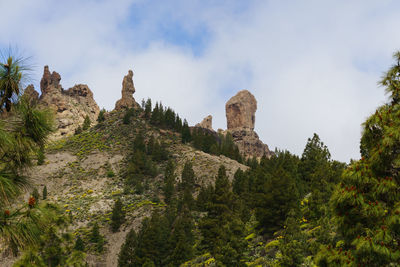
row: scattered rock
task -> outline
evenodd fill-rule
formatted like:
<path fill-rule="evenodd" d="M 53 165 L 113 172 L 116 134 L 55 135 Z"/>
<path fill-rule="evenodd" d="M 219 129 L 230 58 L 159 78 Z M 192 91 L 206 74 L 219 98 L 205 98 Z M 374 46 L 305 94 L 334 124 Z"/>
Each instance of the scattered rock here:
<path fill-rule="evenodd" d="M 135 100 L 133 97 L 133 93 L 135 93 L 135 89 L 133 81 L 133 71 L 129 70 L 127 75 L 124 78 L 122 84 L 122 91 L 121 89 L 122 98 L 116 102 L 115 106 L 115 110 L 120 110 L 125 108 L 129 108 L 138 107 L 139 105 Z"/>
<path fill-rule="evenodd" d="M 195 127 L 197 127 L 204 128 L 209 130 L 213 130 L 212 125 L 212 117 L 213 116 L 209 115 L 208 116 L 204 118 L 202 122 L 195 125 Z"/>

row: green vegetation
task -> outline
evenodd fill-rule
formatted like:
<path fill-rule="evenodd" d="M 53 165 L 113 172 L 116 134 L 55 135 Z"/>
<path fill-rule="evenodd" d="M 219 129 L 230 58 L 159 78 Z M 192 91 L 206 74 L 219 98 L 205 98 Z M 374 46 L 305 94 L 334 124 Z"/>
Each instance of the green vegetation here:
<path fill-rule="evenodd" d="M 125 219 L 125 215 L 123 209 L 123 205 L 121 199 L 117 199 L 112 210 L 111 223 L 111 227 L 113 232 L 117 232 L 124 221 Z"/>

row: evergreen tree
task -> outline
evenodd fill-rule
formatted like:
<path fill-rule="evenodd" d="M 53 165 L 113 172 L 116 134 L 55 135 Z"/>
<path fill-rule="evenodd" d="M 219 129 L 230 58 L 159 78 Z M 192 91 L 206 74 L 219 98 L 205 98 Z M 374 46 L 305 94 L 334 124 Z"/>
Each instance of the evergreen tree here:
<path fill-rule="evenodd" d="M 298 224 L 299 219 L 296 214 L 292 209 L 289 213 L 285 223 L 285 228 L 283 232 L 283 237 L 280 241 L 279 249 L 282 254 L 280 261 L 280 266 L 300 266 L 304 261 L 304 259 L 307 254 L 307 247 L 308 247 L 306 235 L 301 231 L 299 223 Z"/>
<path fill-rule="evenodd" d="M 145 107 L 144 115 L 146 119 L 150 119 L 152 111 L 152 105 L 151 100 L 149 97 L 146 102 Z"/>
<path fill-rule="evenodd" d="M 44 151 L 44 145 L 42 145 L 44 144 L 40 145 L 37 155 L 37 164 L 39 165 L 43 165 L 44 163 L 45 156 Z"/>
<path fill-rule="evenodd" d="M 298 195 L 295 182 L 289 173 L 279 166 L 277 169 L 267 173 L 260 173 L 257 184 L 256 194 L 254 194 L 256 206 L 256 216 L 264 233 L 271 234 L 278 230 L 283 226 L 287 213 L 292 209 L 296 209 L 298 206 Z"/>
<path fill-rule="evenodd" d="M 204 251 L 210 252 L 219 262 L 228 266 L 244 266 L 243 257 L 243 253 L 246 245 L 244 241 L 244 225 L 237 213 L 235 212 L 237 203 L 236 202 L 235 195 L 230 190 L 230 184 L 226 174 L 226 169 L 222 164 L 218 171 L 218 175 L 215 184 L 215 188 L 211 200 L 207 206 L 207 216 L 201 219 L 199 226 L 202 236 L 201 245 Z"/>
<path fill-rule="evenodd" d="M 80 235 L 78 235 L 77 240 L 76 238 L 74 249 L 80 251 L 84 251 L 85 247 L 84 243 Z"/>
<path fill-rule="evenodd" d="M 135 249 L 137 246 L 137 237 L 136 232 L 132 229 L 131 229 L 126 237 L 125 242 L 122 246 L 118 258 L 118 265 L 119 267 L 123 267 L 140 266 L 139 264 L 135 264 L 139 260 L 135 258 Z"/>
<path fill-rule="evenodd" d="M 168 204 L 170 204 L 172 199 L 174 195 L 175 187 L 175 168 L 174 164 L 172 160 L 169 160 L 168 162 L 165 170 L 163 192 L 164 192 L 165 202 Z"/>
<path fill-rule="evenodd" d="M 47 199 L 47 186 L 45 185 L 43 189 L 42 196 L 43 200 Z"/>
<path fill-rule="evenodd" d="M 188 189 L 191 194 L 194 190 L 195 184 L 195 175 L 193 169 L 192 163 L 188 160 L 185 164 L 183 169 L 182 172 L 181 187 L 183 191 L 186 189 Z"/>
<path fill-rule="evenodd" d="M 117 200 L 115 203 L 112 211 L 111 222 L 112 231 L 116 233 L 119 229 L 120 225 L 124 222 L 125 218 L 125 215 L 123 209 L 123 205 L 121 199 L 117 199 Z"/>
<path fill-rule="evenodd" d="M 103 109 L 101 109 L 98 116 L 97 121 L 99 123 L 103 122 L 105 119 L 105 115 L 106 111 L 103 107 Z"/>
<path fill-rule="evenodd" d="M 82 128 L 83 132 L 84 131 L 90 128 L 91 124 L 91 121 L 88 115 L 86 115 L 86 116 L 83 123 Z"/>
<path fill-rule="evenodd" d="M 381 84 L 386 87 L 386 91 L 390 96 L 389 103 L 378 108 L 375 113 L 369 117 L 363 125 L 363 131 L 361 141 L 361 160 L 352 162 L 350 166 L 344 171 L 340 184 L 336 187 L 331 200 L 334 213 L 334 219 L 339 233 L 343 240 L 344 246 L 336 249 L 329 246 L 322 248 L 318 258 L 319 264 L 366 266 L 395 266 L 400 265 L 400 196 L 399 191 L 400 177 L 398 173 L 400 158 L 400 101 L 400 51 L 394 54 L 396 64 L 392 66 L 383 78 Z"/>
<path fill-rule="evenodd" d="M 82 127 L 80 126 L 78 126 L 75 130 L 74 134 L 77 135 L 81 133 L 82 133 Z"/>
<path fill-rule="evenodd" d="M 181 132 L 182 138 L 181 136 L 182 140 L 182 143 L 187 143 L 191 141 L 191 134 L 190 129 L 186 120 L 185 118 L 182 128 Z"/>

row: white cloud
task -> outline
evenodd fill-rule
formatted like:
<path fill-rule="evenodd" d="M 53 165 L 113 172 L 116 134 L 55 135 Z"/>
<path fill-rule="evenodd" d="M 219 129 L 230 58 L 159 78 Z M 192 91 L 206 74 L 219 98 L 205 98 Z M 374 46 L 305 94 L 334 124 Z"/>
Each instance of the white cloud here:
<path fill-rule="evenodd" d="M 247 88 L 257 97 L 256 130 L 260 136 L 272 149 L 277 146 L 301 154 L 308 137 L 317 132 L 328 146 L 334 158 L 345 161 L 359 157 L 358 152 L 361 124 L 370 113 L 385 100 L 382 88 L 378 88 L 376 84 L 381 74 L 391 63 L 391 54 L 400 47 L 400 36 L 396 31 L 400 27 L 399 6 L 395 1 L 292 1 L 290 5 L 279 2 L 250 1 L 248 5 L 237 2 L 227 1 L 217 5 L 202 1 L 188 1 L 160 2 L 150 6 L 147 1 L 79 1 L 57 2 L 45 0 L 37 1 L 0 1 L 0 10 L 8 10 L 0 18 L 0 23 L 7 26 L 0 29 L 1 45 L 15 44 L 22 50 L 34 56 L 37 66 L 36 85 L 40 79 L 43 65 L 47 64 L 61 74 L 63 87 L 68 88 L 77 83 L 87 83 L 93 91 L 99 105 L 112 109 L 116 100 L 120 98 L 121 82 L 128 69 L 133 69 L 137 100 L 150 97 L 172 107 L 193 125 L 210 113 L 214 118 L 214 128 L 225 128 L 225 102 L 238 91 Z M 167 40 L 170 25 L 178 25 L 190 36 L 205 31 L 207 35 L 201 53 L 195 55 L 190 47 L 177 43 L 173 44 Z"/>

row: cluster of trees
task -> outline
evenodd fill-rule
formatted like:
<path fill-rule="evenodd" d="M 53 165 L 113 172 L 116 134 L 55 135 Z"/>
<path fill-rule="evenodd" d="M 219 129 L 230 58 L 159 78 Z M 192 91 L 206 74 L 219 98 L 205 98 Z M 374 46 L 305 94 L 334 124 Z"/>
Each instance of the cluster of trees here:
<path fill-rule="evenodd" d="M 127 235 L 125 243 L 122 247 L 119 256 L 119 266 L 178 266 L 193 256 L 194 250 L 193 246 L 195 239 L 193 230 L 194 228 L 194 222 L 191 211 L 193 210 L 194 206 L 193 194 L 195 186 L 195 179 L 193 170 L 190 162 L 186 163 L 182 172 L 182 180 L 179 184 L 175 186 L 175 167 L 171 159 L 167 164 L 163 189 L 166 201 L 168 205 L 164 213 L 158 210 L 154 211 L 151 217 L 144 220 L 138 234 L 133 230 Z"/>
<path fill-rule="evenodd" d="M 151 178 L 155 176 L 158 172 L 156 165 L 156 162 L 161 162 L 167 160 L 169 156 L 165 143 L 161 143 L 152 136 L 146 141 L 144 137 L 144 134 L 140 132 L 136 136 L 133 142 L 131 151 L 132 150 L 127 168 L 123 175 L 125 179 L 125 189 L 129 191 L 133 188 L 135 188 L 136 193 L 142 193 L 144 189 L 143 183 L 149 182 L 147 178 Z"/>
<path fill-rule="evenodd" d="M 207 153 L 218 155 L 223 155 L 230 158 L 242 163 L 243 162 L 243 158 L 237 146 L 234 142 L 233 138 L 230 132 L 226 133 L 226 135 L 220 134 L 215 134 L 201 128 L 194 128 L 191 134 L 190 140 L 192 141 L 194 147 Z"/>

